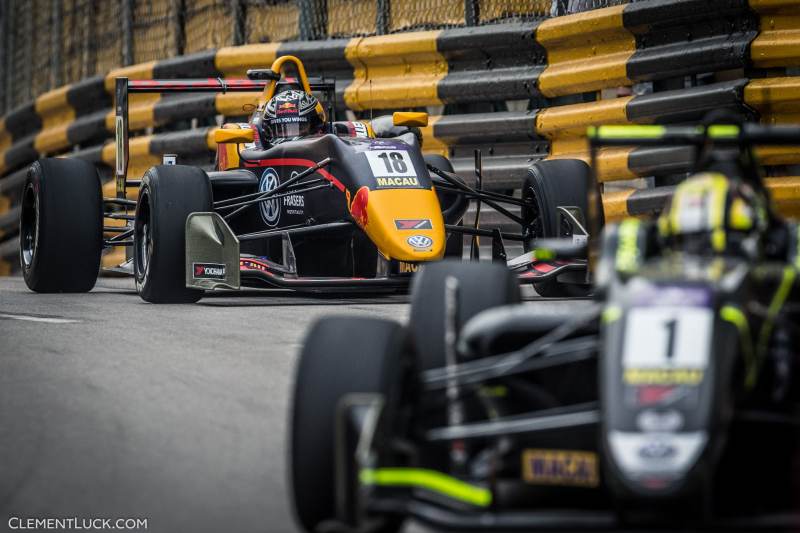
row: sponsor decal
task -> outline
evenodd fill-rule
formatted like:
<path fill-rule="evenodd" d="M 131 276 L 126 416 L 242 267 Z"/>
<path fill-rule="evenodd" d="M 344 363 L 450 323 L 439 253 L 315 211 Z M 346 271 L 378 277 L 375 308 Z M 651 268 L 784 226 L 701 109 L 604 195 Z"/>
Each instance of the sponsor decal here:
<path fill-rule="evenodd" d="M 431 249 L 434 240 L 429 237 L 421 235 L 414 235 L 407 239 L 408 244 L 417 250 L 427 250 Z"/>
<path fill-rule="evenodd" d="M 610 457 L 628 479 L 650 487 L 651 481 L 656 481 L 655 487 L 659 488 L 684 475 L 694 465 L 701 454 L 708 440 L 708 435 L 704 431 L 655 434 L 610 430 L 607 434 Z"/>
<path fill-rule="evenodd" d="M 653 409 L 646 409 L 637 415 L 636 422 L 640 430 L 647 432 L 674 432 L 679 430 L 683 427 L 684 421 L 684 417 L 681 412 L 674 409 L 670 409 L 662 411 L 657 411 Z"/>
<path fill-rule="evenodd" d="M 633 386 L 625 387 L 625 400 L 627 404 L 633 407 L 646 408 L 651 408 L 655 407 L 666 408 L 680 403 L 684 409 L 689 409 L 696 404 L 699 398 L 699 388 L 694 386 L 670 385 L 646 385 L 642 386 Z M 640 428 L 643 428 L 642 424 L 655 424 L 652 419 L 641 421 L 637 419 Z M 661 422 L 666 425 L 667 421 Z"/>
<path fill-rule="evenodd" d="M 677 452 L 675 447 L 661 439 L 655 439 L 650 441 L 649 441 L 639 448 L 638 453 L 642 459 L 657 460 L 662 460 L 674 457 Z"/>
<path fill-rule="evenodd" d="M 123 120 L 121 116 L 116 116 L 115 124 L 116 170 L 116 175 L 121 176 L 124 172 L 124 135 Z"/>
<path fill-rule="evenodd" d="M 318 101 L 303 91 L 295 90 L 288 90 L 277 94 L 267 103 L 267 112 L 273 113 L 289 102 L 295 109 L 298 105 L 300 113 L 303 114 L 310 109 L 316 107 Z"/>
<path fill-rule="evenodd" d="M 193 263 L 193 278 L 198 279 L 225 279 L 225 264 L 209 263 Z"/>
<path fill-rule="evenodd" d="M 287 214 L 294 215 L 304 215 L 304 195 L 300 194 L 295 194 L 283 197 L 282 204 Z M 291 178 L 294 178 L 300 173 L 294 170 L 291 174 Z"/>
<path fill-rule="evenodd" d="M 376 177 L 377 188 L 420 188 L 418 178 L 414 177 Z"/>
<path fill-rule="evenodd" d="M 366 125 L 362 122 L 352 122 L 353 128 L 356 137 L 365 138 L 369 137 L 368 129 Z"/>
<path fill-rule="evenodd" d="M 284 203 L 283 201 L 284 206 L 299 207 L 304 207 L 304 197 L 301 195 L 290 195 L 284 197 Z"/>
<path fill-rule="evenodd" d="M 586 487 L 595 487 L 599 485 L 598 462 L 597 453 L 582 451 L 543 449 L 528 449 L 523 452 L 523 478 L 526 482 L 534 484 Z"/>
<path fill-rule="evenodd" d="M 418 264 L 411 263 L 400 261 L 398 264 L 398 273 L 413 273 L 417 272 L 420 268 Z"/>
<path fill-rule="evenodd" d="M 271 123 L 281 124 L 290 123 L 297 123 L 306 122 L 309 120 L 303 116 L 289 116 L 287 117 L 282 117 L 271 119 Z"/>
<path fill-rule="evenodd" d="M 240 270 L 258 270 L 266 272 L 268 271 L 267 265 L 261 262 L 255 260 L 249 259 L 240 259 Z"/>
<path fill-rule="evenodd" d="M 279 222 L 281 208 L 279 198 L 265 200 L 259 203 L 259 208 L 262 218 L 267 226 L 274 227 Z M 264 192 L 268 192 L 273 190 L 279 186 L 279 178 L 277 172 L 272 168 L 266 168 L 263 173 L 259 183 L 259 191 Z"/>
<path fill-rule="evenodd" d="M 366 186 L 362 186 L 356 193 L 350 205 L 350 211 L 351 215 L 355 221 L 360 227 L 365 228 L 368 223 L 368 214 L 367 210 L 369 189 Z"/>
<path fill-rule="evenodd" d="M 432 225 L 431 220 L 427 219 L 395 219 L 395 225 L 398 230 L 409 230 L 432 229 Z"/>
<path fill-rule="evenodd" d="M 680 392 L 680 388 L 676 386 L 641 386 L 633 389 L 635 392 L 634 405 L 644 406 L 648 406 L 672 403 L 683 396 Z"/>
<path fill-rule="evenodd" d="M 297 106 L 292 102 L 284 102 L 286 103 L 279 104 L 276 111 L 278 115 L 285 114 L 290 114 L 297 113 Z"/>
<path fill-rule="evenodd" d="M 648 285 L 641 288 L 633 297 L 633 306 L 651 306 L 709 307 L 711 300 L 711 293 L 707 288 L 673 285 Z"/>
<path fill-rule="evenodd" d="M 626 384 L 633 385 L 685 385 L 696 386 L 702 381 L 704 373 L 703 370 L 692 368 L 626 368 L 623 373 L 623 380 Z"/>

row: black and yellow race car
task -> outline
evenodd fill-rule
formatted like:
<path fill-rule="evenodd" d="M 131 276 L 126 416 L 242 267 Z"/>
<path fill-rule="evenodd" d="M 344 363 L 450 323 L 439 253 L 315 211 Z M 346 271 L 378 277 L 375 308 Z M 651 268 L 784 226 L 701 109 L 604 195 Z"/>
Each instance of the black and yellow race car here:
<path fill-rule="evenodd" d="M 21 263 L 26 282 L 34 291 L 87 291 L 95 285 L 102 248 L 126 245 L 132 252 L 127 268 L 134 275 L 139 294 L 149 302 L 191 302 L 200 299 L 204 290 L 277 287 L 304 290 L 378 290 L 404 288 L 420 264 L 448 257 L 462 258 L 464 235 L 491 240 L 493 259 L 507 262 L 523 282 L 533 282 L 546 295 L 559 295 L 561 287 L 586 289 L 586 260 L 565 261 L 536 256 L 530 251 L 509 261 L 504 242 L 515 241 L 526 247 L 533 237 L 570 235 L 575 239 L 586 239 L 580 198 L 586 165 L 579 161 L 542 162 L 533 167 L 521 198 L 482 189 L 479 162 L 473 186 L 454 173 L 449 161 L 440 155 L 422 155 L 419 127 L 428 124 L 425 112 L 399 112 L 370 121 L 335 121 L 334 80 L 308 77 L 300 59 L 283 55 L 268 69 L 248 71 L 249 79 L 167 80 L 116 80 L 116 198 L 102 198 L 97 172 L 89 163 L 73 159 L 46 159 L 33 164 L 26 183 L 21 218 Z M 149 169 L 141 180 L 128 179 L 128 93 L 149 93 L 263 91 L 248 123 L 229 123 L 214 132 L 218 160 L 214 171 L 174 163 L 174 158 Z M 463 220 L 471 200 L 494 208 L 519 227 L 518 233 L 489 230 Z M 305 113 L 319 121 L 318 128 L 308 134 L 278 137 L 266 124 L 289 132 Z M 128 221 L 124 227 L 103 226 L 103 217 Z M 127 199 L 128 188 L 138 188 L 137 200 Z M 310 95 L 324 93 L 323 103 Z M 474 241 L 470 257 L 478 254 Z M 117 233 L 104 239 L 103 231 Z"/>
<path fill-rule="evenodd" d="M 634 218 L 604 227 L 602 240 L 582 250 L 571 241 L 546 243 L 554 255 L 594 257 L 595 301 L 521 302 L 516 277 L 503 265 L 447 262 L 425 266 L 414 279 L 409 324 L 367 317 L 324 317 L 307 334 L 297 368 L 290 433 L 292 495 L 296 517 L 304 531 L 398 531 L 408 517 L 450 530 L 565 530 L 637 528 L 752 530 L 759 529 L 799 530 L 800 384 L 800 234 L 797 223 L 782 220 L 773 209 L 752 148 L 755 144 L 800 145 L 800 128 L 727 123 L 705 127 L 601 127 L 590 132 L 592 145 L 688 146 L 697 152 L 696 172 L 677 186 L 670 203 L 655 223 Z"/>

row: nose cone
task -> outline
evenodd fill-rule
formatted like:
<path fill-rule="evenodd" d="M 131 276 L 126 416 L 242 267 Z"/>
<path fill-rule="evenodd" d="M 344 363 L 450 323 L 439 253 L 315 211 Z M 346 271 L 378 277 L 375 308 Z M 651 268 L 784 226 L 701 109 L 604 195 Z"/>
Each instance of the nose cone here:
<path fill-rule="evenodd" d="M 354 217 L 383 255 L 387 258 L 404 261 L 424 261 L 437 260 L 443 257 L 445 246 L 445 236 L 444 223 L 438 199 L 434 191 L 425 189 L 396 189 L 368 190 L 364 188 L 357 193 L 356 198 L 362 203 L 360 217 L 354 212 Z M 363 209 L 363 196 L 367 196 L 365 209 Z"/>

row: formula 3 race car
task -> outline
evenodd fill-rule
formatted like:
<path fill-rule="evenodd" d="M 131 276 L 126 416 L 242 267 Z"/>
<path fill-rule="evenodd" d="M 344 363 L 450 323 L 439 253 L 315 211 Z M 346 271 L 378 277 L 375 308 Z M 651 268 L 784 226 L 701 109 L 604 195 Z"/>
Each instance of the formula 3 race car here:
<path fill-rule="evenodd" d="M 583 218 L 587 164 L 577 160 L 540 162 L 533 166 L 520 198 L 482 190 L 480 157 L 476 156 L 476 187 L 468 186 L 442 155 L 422 155 L 418 127 L 428 124 L 426 113 L 400 112 L 371 121 L 337 122 L 334 116 L 335 85 L 331 79 L 308 78 L 302 63 L 294 56 L 282 56 L 269 69 L 251 70 L 246 80 L 116 80 L 116 198 L 102 198 L 97 172 L 88 162 L 69 159 L 44 159 L 31 166 L 21 207 L 20 260 L 26 282 L 33 291 L 88 291 L 95 283 L 103 247 L 132 246 L 132 259 L 119 270 L 133 274 L 140 297 L 150 302 L 193 302 L 201 298 L 204 290 L 277 287 L 305 290 L 391 290 L 405 287 L 419 264 L 448 257 L 462 257 L 464 234 L 472 237 L 471 259 L 478 255 L 477 237 L 491 238 L 493 259 L 507 262 L 523 282 L 533 282 L 541 293 L 550 296 L 586 291 L 586 259 L 556 260 L 534 257 L 528 245 L 532 238 L 565 236 L 579 240 L 587 238 Z M 202 92 L 263 91 L 260 103 L 247 124 L 227 124 L 215 132 L 217 163 L 214 172 L 172 163 L 150 168 L 141 180 L 128 179 L 128 93 Z M 277 121 L 291 121 L 307 101 L 324 120 L 320 132 L 273 142 L 264 125 L 268 110 Z M 480 203 L 489 205 L 520 226 L 518 234 L 479 228 Z M 521 242 L 527 253 L 508 261 L 503 240 Z M 474 226 L 462 223 L 470 201 L 478 202 Z M 124 227 L 103 226 L 103 217 L 128 221 Z M 314 91 L 324 93 L 328 108 L 306 96 Z M 127 199 L 127 190 L 138 187 L 138 200 Z M 520 207 L 520 216 L 509 210 L 509 206 Z"/>
<path fill-rule="evenodd" d="M 507 268 L 491 263 L 440 263 L 425 266 L 414 280 L 409 324 L 364 317 L 326 317 L 309 331 L 297 366 L 290 435 L 292 493 L 296 518 L 304 531 L 398 531 L 408 517 L 450 530 L 569 530 L 632 527 L 799 530 L 797 489 L 800 416 L 799 227 L 777 217 L 754 160 L 753 144 L 800 144 L 800 129 L 728 124 L 706 127 L 601 127 L 593 132 L 592 145 L 691 146 L 699 151 L 697 173 L 679 185 L 657 224 L 632 218 L 604 228 L 597 267 L 595 301 L 519 302 L 518 284 Z M 570 241 L 552 252 L 573 257 L 577 252 Z"/>

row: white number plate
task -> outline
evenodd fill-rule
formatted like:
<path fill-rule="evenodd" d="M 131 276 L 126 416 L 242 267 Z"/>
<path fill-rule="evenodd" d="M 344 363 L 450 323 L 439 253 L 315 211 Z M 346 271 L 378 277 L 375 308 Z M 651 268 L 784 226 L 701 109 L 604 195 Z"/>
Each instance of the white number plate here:
<path fill-rule="evenodd" d="M 375 177 L 416 177 L 417 175 L 409 155 L 407 151 L 399 150 L 372 150 L 365 152 L 372 172 Z"/>
<path fill-rule="evenodd" d="M 623 353 L 623 368 L 689 368 L 704 369 L 708 364 L 710 348 L 713 315 L 711 309 L 699 307 L 666 306 L 646 308 L 633 308 L 629 311 L 626 323 Z"/>

